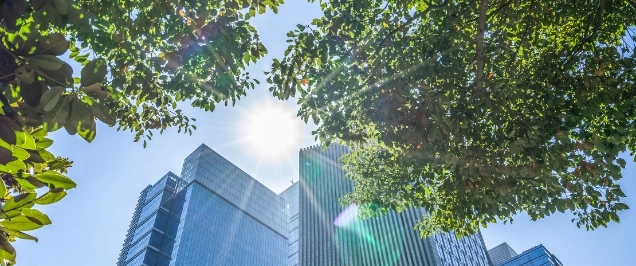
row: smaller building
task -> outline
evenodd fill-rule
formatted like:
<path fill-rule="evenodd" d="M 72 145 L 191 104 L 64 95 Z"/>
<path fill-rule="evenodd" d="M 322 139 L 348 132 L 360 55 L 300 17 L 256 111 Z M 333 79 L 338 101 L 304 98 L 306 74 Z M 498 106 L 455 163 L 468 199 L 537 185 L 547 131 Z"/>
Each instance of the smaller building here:
<path fill-rule="evenodd" d="M 488 255 L 491 261 L 494 266 L 497 266 L 510 259 L 518 255 L 506 242 L 503 243 L 495 247 L 488 250 Z"/>
<path fill-rule="evenodd" d="M 542 245 L 539 245 L 527 250 L 516 256 L 498 265 L 500 266 L 563 266 L 563 265 L 556 256 L 551 253 Z"/>

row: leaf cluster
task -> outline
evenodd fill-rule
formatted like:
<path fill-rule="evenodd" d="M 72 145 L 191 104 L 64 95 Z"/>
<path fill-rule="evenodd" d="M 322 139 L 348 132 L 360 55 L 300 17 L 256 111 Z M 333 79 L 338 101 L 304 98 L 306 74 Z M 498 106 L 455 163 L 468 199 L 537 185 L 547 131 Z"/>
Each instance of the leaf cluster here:
<path fill-rule="evenodd" d="M 299 95 L 301 107 L 299 114 L 305 121 L 311 119 L 320 126 L 314 133 L 324 144 L 339 140 L 352 147 L 353 153 L 344 157 L 349 175 L 356 183 L 355 192 L 345 197 L 342 203 L 367 206 L 370 215 L 390 209 L 422 207 L 428 210 L 419 227 L 424 235 L 442 231 L 466 235 L 497 221 L 511 222 L 517 212 L 527 212 L 533 220 L 558 212 L 571 212 L 577 226 L 591 230 L 619 220 L 619 213 L 629 207 L 620 201 L 625 196 L 618 182 L 626 162 L 618 156 L 627 150 L 636 151 L 635 100 L 634 4 L 629 1 L 539 1 L 527 0 L 483 1 L 362 1 L 320 2 L 325 16 L 288 34 L 290 45 L 283 58 L 274 62 L 268 80 L 274 95 L 282 99 Z"/>

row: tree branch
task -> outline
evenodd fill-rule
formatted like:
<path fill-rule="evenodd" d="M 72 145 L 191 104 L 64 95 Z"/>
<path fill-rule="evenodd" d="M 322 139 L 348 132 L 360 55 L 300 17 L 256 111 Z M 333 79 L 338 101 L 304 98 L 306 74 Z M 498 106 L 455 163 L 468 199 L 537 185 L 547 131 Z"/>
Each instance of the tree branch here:
<path fill-rule="evenodd" d="M 487 15 L 488 4 L 488 0 L 480 0 L 479 12 L 480 10 L 478 25 L 478 30 L 476 38 L 475 37 L 476 46 L 477 76 L 476 90 L 482 91 L 483 82 L 484 80 L 483 76 L 484 68 L 484 40 L 485 26 Z"/>

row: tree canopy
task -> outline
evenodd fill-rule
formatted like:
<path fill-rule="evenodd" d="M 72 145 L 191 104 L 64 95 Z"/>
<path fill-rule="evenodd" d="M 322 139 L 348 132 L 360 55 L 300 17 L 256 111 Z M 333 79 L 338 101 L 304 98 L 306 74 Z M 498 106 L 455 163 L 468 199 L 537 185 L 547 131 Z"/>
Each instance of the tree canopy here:
<path fill-rule="evenodd" d="M 232 104 L 258 83 L 246 70 L 246 66 L 262 57 L 266 51 L 249 19 L 268 10 L 276 11 L 282 0 L 248 1 L 187 1 L 175 0 L 153 1 L 117 1 L 49 0 L 0 0 L 0 97 L 2 108 L 0 112 L 0 173 L 3 183 L 0 187 L 0 265 L 15 264 L 16 250 L 9 244 L 18 238 L 38 240 L 22 231 L 34 230 L 51 223 L 47 215 L 32 208 L 36 204 L 52 204 L 63 198 L 76 184 L 65 175 L 72 162 L 65 158 L 56 157 L 46 150 L 52 143 L 46 134 L 63 128 L 71 135 L 78 135 L 90 143 L 95 138 L 97 121 L 136 133 L 135 141 L 152 139 L 153 131 L 162 132 L 169 127 L 178 127 L 179 131 L 192 133 L 194 119 L 187 117 L 178 107 L 180 102 L 188 101 L 192 106 L 213 111 L 216 104 Z"/>
<path fill-rule="evenodd" d="M 466 235 L 497 221 L 512 222 L 515 214 L 526 211 L 533 220 L 559 212 L 572 212 L 574 224 L 589 230 L 619 221 L 619 213 L 629 207 L 620 200 L 625 196 L 618 182 L 626 161 L 618 156 L 628 149 L 633 153 L 636 149 L 636 130 L 634 122 L 636 105 L 634 34 L 636 2 L 615 0 L 570 1 L 502 0 L 456 1 L 363 0 L 357 1 L 320 1 L 324 16 L 288 34 L 290 45 L 282 59 L 274 61 L 268 81 L 273 94 L 279 98 L 300 97 L 299 117 L 317 122 L 316 137 L 324 143 L 340 141 L 352 147 L 352 153 L 344 158 L 348 174 L 356 183 L 355 191 L 342 199 L 343 204 L 358 203 L 369 216 L 391 209 L 422 207 L 428 212 L 419 225 L 423 235 L 453 230 L 459 235 Z"/>
<path fill-rule="evenodd" d="M 349 175 L 356 183 L 355 191 L 342 199 L 343 204 L 358 203 L 371 216 L 392 209 L 423 207 L 429 212 L 420 225 L 423 235 L 452 230 L 463 236 L 499 219 L 509 223 L 517 212 L 527 212 L 534 220 L 559 212 L 572 212 L 576 225 L 591 229 L 619 220 L 619 212 L 629 207 L 620 201 L 625 196 L 618 183 L 626 161 L 618 156 L 627 150 L 636 152 L 634 31 L 636 5 L 631 1 L 607 0 L 573 1 L 504 0 L 455 1 L 397 0 L 319 1 L 324 16 L 287 34 L 290 45 L 282 58 L 273 60 L 271 71 L 266 73 L 269 89 L 278 99 L 300 98 L 299 117 L 319 125 L 314 133 L 322 143 L 343 142 L 352 148 L 352 153 L 343 158 Z M 249 19 L 270 10 L 276 12 L 282 0 L 192 1 L 188 0 L 130 1 L 40 0 L 0 0 L 0 164 L 2 207 L 0 214 L 0 265 L 15 264 L 16 250 L 9 244 L 17 238 L 38 240 L 25 232 L 51 223 L 47 215 L 32 208 L 37 204 L 54 204 L 77 185 L 65 175 L 72 162 L 47 151 L 52 143 L 46 133 L 63 129 L 90 142 L 96 137 L 97 122 L 136 132 L 135 141 L 152 139 L 152 133 L 174 127 L 191 134 L 194 122 L 178 108 L 183 101 L 212 112 L 217 104 L 233 104 L 259 83 L 245 69 L 267 53 Z"/>

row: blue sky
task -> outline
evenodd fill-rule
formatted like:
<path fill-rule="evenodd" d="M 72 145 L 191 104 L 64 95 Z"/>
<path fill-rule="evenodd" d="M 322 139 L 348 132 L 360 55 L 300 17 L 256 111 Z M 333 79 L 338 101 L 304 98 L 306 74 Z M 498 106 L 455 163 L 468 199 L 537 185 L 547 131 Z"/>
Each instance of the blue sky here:
<path fill-rule="evenodd" d="M 306 125 L 299 119 L 295 119 L 295 125 L 301 133 L 301 139 L 286 151 L 286 159 L 277 161 L 264 158 L 254 150 L 253 143 L 246 143 L 240 129 L 267 104 L 288 110 L 289 116 L 293 117 L 297 108 L 295 101 L 280 102 L 274 99 L 262 84 L 251 92 L 234 107 L 219 107 L 212 113 L 183 106 L 185 113 L 197 119 L 197 129 L 192 136 L 176 133 L 176 129 L 167 131 L 162 135 L 156 134 L 145 150 L 141 143 L 132 142 L 134 136 L 129 132 L 118 132 L 99 123 L 95 141 L 89 144 L 77 136 L 69 136 L 64 130 L 51 134 L 55 141 L 51 151 L 57 155 L 69 157 L 75 162 L 69 174 L 78 184 L 77 188 L 70 191 L 67 197 L 57 204 L 40 207 L 52 220 L 54 224 L 33 232 L 41 242 L 20 241 L 15 244 L 18 251 L 18 265 L 114 265 L 119 254 L 139 193 L 146 186 L 153 183 L 169 171 L 180 174 L 183 159 L 203 142 L 278 194 L 289 185 L 291 179 L 298 180 L 298 149 L 314 144 L 310 131 L 316 127 L 312 124 Z M 518 253 L 542 243 L 566 265 L 633 265 L 633 241 L 636 237 L 636 215 L 633 209 L 622 213 L 620 224 L 611 223 L 609 227 L 588 232 L 570 223 L 571 214 L 559 214 L 533 223 L 526 215 L 518 215 L 513 224 L 504 225 L 500 224 L 492 225 L 482 231 L 488 249 L 506 241 Z M 268 57 L 251 67 L 252 74 L 268 70 L 271 57 L 280 57 L 286 47 L 286 33 L 295 28 L 297 24 L 308 24 L 312 19 L 321 15 L 318 6 L 301 1 L 288 1 L 279 8 L 279 15 L 268 14 L 255 18 L 253 22 L 270 53 Z M 636 195 L 636 182 L 633 177 L 636 172 L 636 163 L 627 157 L 628 164 L 621 182 L 624 192 L 629 195 Z M 632 197 L 624 201 L 635 209 L 636 204 Z"/>

